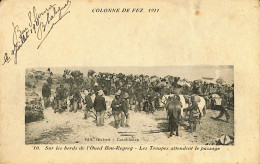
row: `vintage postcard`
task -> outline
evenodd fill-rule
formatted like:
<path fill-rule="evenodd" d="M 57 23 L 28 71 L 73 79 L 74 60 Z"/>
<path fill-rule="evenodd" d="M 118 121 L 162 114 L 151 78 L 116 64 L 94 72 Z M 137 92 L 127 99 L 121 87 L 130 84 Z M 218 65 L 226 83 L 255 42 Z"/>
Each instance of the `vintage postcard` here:
<path fill-rule="evenodd" d="M 191 1 L 184 0 L 162 1 L 158 0 L 142 1 L 62 0 L 42 1 L 38 0 L 12 1 L 5 0 L 0 3 L 0 152 L 0 163 L 260 163 L 259 123 L 260 59 L 260 30 L 259 26 L 260 10 L 259 2 L 255 0 L 237 1 L 233 0 L 221 1 L 214 0 L 206 1 L 199 0 Z"/>

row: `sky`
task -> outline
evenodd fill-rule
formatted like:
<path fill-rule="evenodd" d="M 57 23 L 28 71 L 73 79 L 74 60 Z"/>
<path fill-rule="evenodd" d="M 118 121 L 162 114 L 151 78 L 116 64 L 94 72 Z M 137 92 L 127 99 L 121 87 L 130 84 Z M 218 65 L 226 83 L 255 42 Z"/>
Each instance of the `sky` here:
<path fill-rule="evenodd" d="M 148 75 L 153 76 L 151 75 L 156 75 L 160 77 L 164 77 L 168 75 L 170 75 L 188 79 L 189 80 L 195 80 L 200 79 L 203 77 L 208 77 L 216 79 L 220 77 L 225 81 L 228 83 L 233 83 L 234 81 L 234 70 L 233 66 L 230 65 L 226 66 L 221 65 L 217 66 L 209 65 L 200 65 L 198 66 L 175 66 L 143 67 L 132 66 L 118 67 L 58 67 L 52 68 L 50 67 L 51 71 L 56 74 L 62 74 L 64 69 L 76 70 L 80 70 L 84 75 L 87 75 L 88 70 L 92 69 L 93 70 L 97 72 L 121 73 L 128 74 L 138 75 L 141 74 Z M 38 68 L 33 68 L 34 70 L 45 71 L 47 70 L 47 67 L 36 67 Z"/>

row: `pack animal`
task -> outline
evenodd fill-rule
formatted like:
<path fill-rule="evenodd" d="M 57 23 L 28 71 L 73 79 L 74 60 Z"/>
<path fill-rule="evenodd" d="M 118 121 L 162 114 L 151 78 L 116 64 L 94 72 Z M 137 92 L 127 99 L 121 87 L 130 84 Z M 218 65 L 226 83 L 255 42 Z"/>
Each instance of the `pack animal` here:
<path fill-rule="evenodd" d="M 169 124 L 170 136 L 168 137 L 172 137 L 173 133 L 173 131 L 176 131 L 176 136 L 180 135 L 178 133 L 179 120 L 180 118 L 182 105 L 180 101 L 174 100 L 169 100 L 166 105 L 166 108 L 168 112 L 169 122 L 168 126 Z"/>

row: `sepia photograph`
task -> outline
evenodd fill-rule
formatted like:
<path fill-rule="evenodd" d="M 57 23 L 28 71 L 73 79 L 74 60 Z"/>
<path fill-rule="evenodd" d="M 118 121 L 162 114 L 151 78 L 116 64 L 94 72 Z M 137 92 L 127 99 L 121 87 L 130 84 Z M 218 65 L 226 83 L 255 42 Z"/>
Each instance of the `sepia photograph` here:
<path fill-rule="evenodd" d="M 231 65 L 199 65 L 190 66 L 123 67 L 121 66 L 115 67 L 41 67 L 27 68 L 25 72 L 25 144 L 96 144 L 100 143 L 117 144 L 139 144 L 144 143 L 170 145 L 234 145 L 234 67 Z"/>
<path fill-rule="evenodd" d="M 162 0 L 128 0 L 124 1 L 74 0 L 52 0 L 48 1 L 34 0 L 16 1 L 0 1 L 0 152 L 0 163 L 34 164 L 39 163 L 120 163 L 221 163 L 260 163 L 260 141 L 259 137 L 260 115 L 260 64 L 260 36 L 259 24 L 260 12 L 260 2 L 253 0 L 229 0 L 225 1 L 213 0 L 206 1 L 198 0 L 191 1 L 183 0 L 166 1 Z"/>

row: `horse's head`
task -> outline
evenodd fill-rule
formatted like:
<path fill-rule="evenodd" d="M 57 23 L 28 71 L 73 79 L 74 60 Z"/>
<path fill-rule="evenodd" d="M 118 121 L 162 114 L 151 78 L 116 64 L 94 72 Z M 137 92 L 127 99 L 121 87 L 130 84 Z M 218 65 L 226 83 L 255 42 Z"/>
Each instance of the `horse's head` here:
<path fill-rule="evenodd" d="M 191 96 L 187 95 L 184 95 L 185 102 L 190 105 L 192 103 L 191 100 Z"/>

